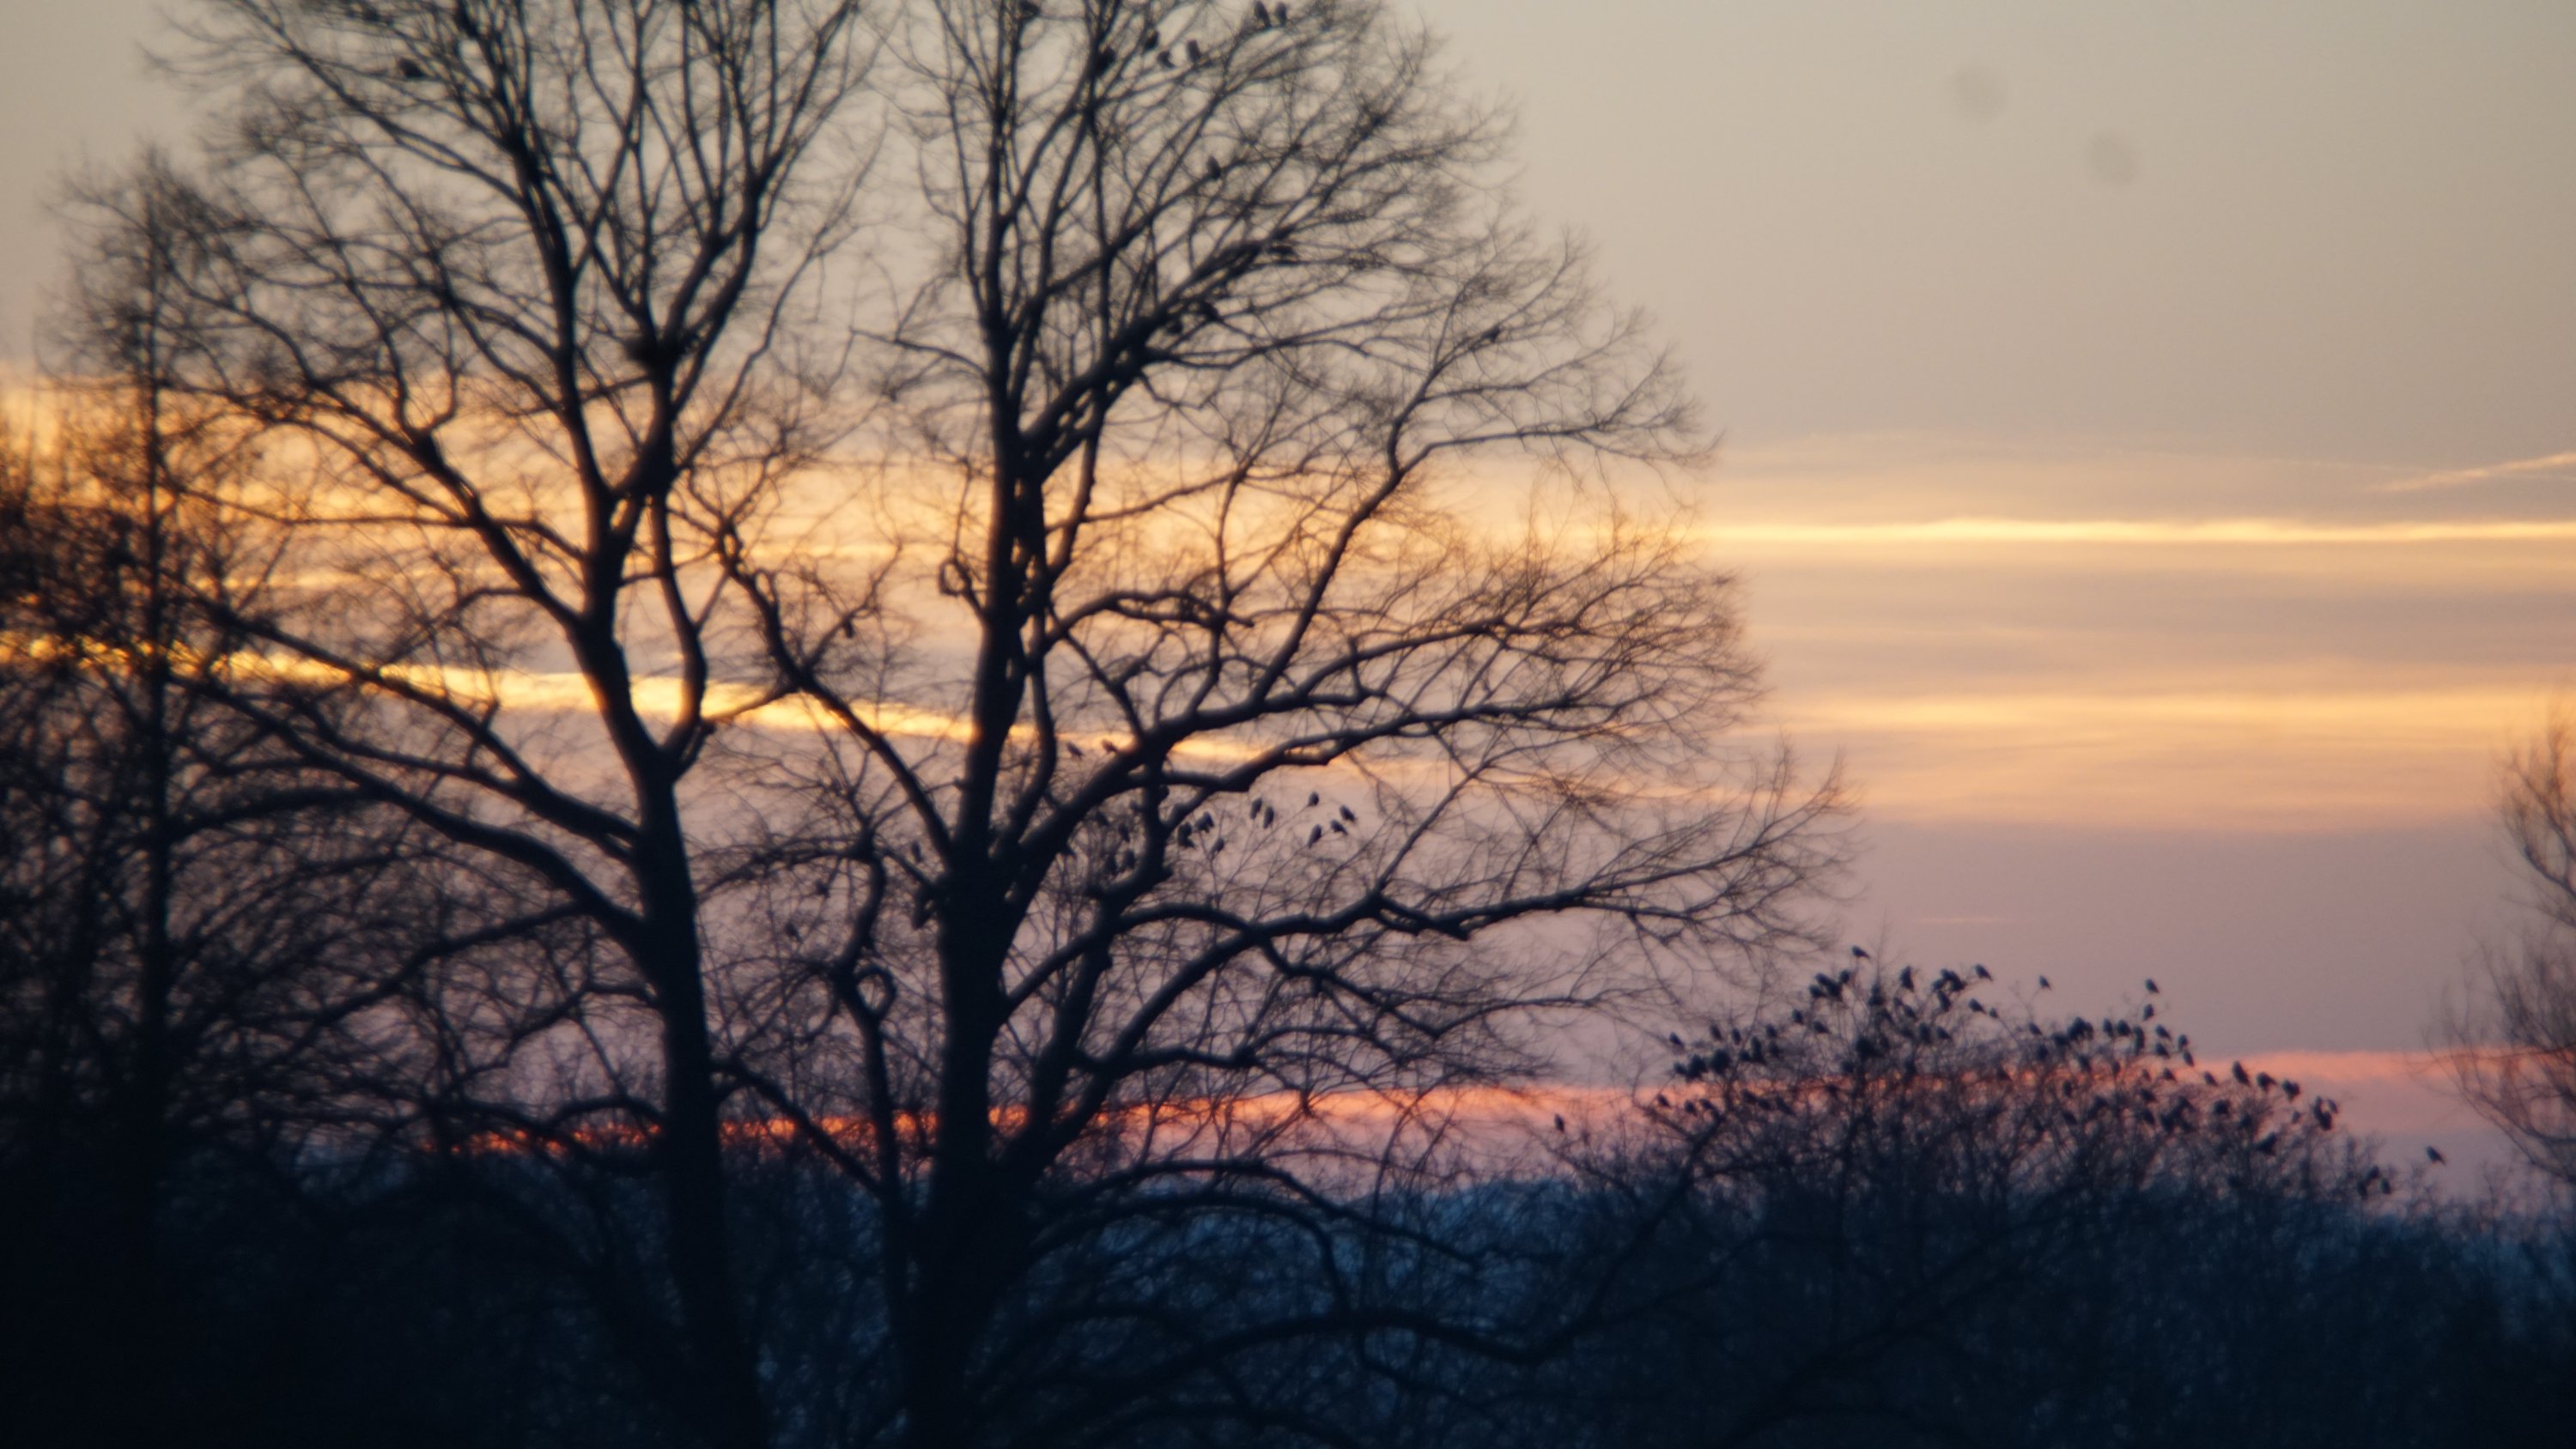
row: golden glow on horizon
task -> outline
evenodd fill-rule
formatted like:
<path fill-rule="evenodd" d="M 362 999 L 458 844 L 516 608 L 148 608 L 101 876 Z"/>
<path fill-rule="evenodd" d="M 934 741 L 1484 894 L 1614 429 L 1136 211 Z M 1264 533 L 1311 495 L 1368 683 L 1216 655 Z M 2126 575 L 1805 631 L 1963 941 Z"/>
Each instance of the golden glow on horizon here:
<path fill-rule="evenodd" d="M 2279 518 L 2241 518 L 2165 520 L 1958 517 L 1929 521 L 1894 523 L 1762 522 L 1706 525 L 1700 536 L 1716 546 L 1773 544 L 1875 547 L 1956 544 L 2173 546 L 2208 544 L 2266 546 L 2576 542 L 2576 519 L 2319 523 Z"/>
<path fill-rule="evenodd" d="M 1850 694 L 1785 701 L 1783 722 L 1803 737 L 1844 742 L 1869 813 L 1900 819 L 2158 829 L 2304 830 L 2428 824 L 2484 809 L 2489 765 L 2517 722 L 2534 717 L 2542 698 L 2537 692 L 2472 687 L 2455 689 L 2265 691 L 2252 688 L 2161 693 L 2038 691 L 1876 697 Z"/>
<path fill-rule="evenodd" d="M 1805 438 L 1732 451 L 1695 531 L 1712 563 L 1741 571 L 1752 635 L 1772 651 L 1771 718 L 1810 751 L 1841 750 L 1869 816 L 2078 829 L 2305 831 L 2463 825 L 2485 815 L 2497 752 L 2575 678 L 2576 610 L 2556 604 L 2576 591 L 2576 496 L 2562 509 L 2524 493 L 2510 506 L 2467 483 L 2548 479 L 2576 465 L 2566 452 L 2435 474 L 2373 462 L 2183 453 L 2104 443 L 1909 434 Z"/>
<path fill-rule="evenodd" d="M 2494 754 L 2566 680 L 2567 634 L 2530 606 L 2576 583 L 2576 517 L 2442 516 L 2470 501 L 2443 490 L 2490 479 L 2549 477 L 2576 464 L 2571 452 L 2389 481 L 2390 467 L 1907 436 L 1815 439 L 1731 453 L 1702 512 L 1681 522 L 1715 566 L 1745 569 L 1752 636 L 1771 645 L 1773 694 L 1761 727 L 1783 729 L 1810 758 L 1842 753 L 1872 815 L 2104 828 L 2306 830 L 2412 825 L 2482 814 Z M 942 480 L 918 469 L 879 470 L 863 481 L 827 468 L 793 484 L 761 552 L 863 566 L 884 560 L 893 515 L 840 502 L 874 488 L 884 508 L 942 503 Z M 393 680 L 461 704 L 540 716 L 591 714 L 598 703 L 578 673 L 402 668 Z M 713 720 L 792 734 L 836 728 L 814 707 L 746 683 L 715 681 L 702 706 Z M 863 704 L 861 722 L 895 739 L 957 744 L 970 727 L 929 698 Z M 2455 621 L 2416 631 L 2463 641 L 2434 652 L 2334 620 L 2389 614 L 2398 602 Z M 679 680 L 643 675 L 632 700 L 649 719 L 673 720 L 684 702 Z M 1463 515 L 1488 530 L 1528 524 L 1522 513 L 1458 496 Z M 2407 518 L 2356 516 L 2367 494 L 2422 493 Z M 1244 759 L 1259 743 L 1206 738 L 1184 748 L 1202 758 Z M 2239 619 L 2173 602 L 2216 591 L 2241 598 Z M 1122 747 L 1116 730 L 1067 732 L 1084 749 Z M 38 392 L 1 390 L 43 421 Z M 1656 487 L 1641 482 L 1638 507 L 1657 514 Z M 1512 491 L 1502 472 L 1471 492 Z"/>
<path fill-rule="evenodd" d="M 471 709 L 496 709 L 587 716 L 596 713 L 599 701 L 590 679 L 572 671 L 472 670 L 452 667 L 403 665 L 381 671 L 387 682 Z M 705 686 L 703 714 L 716 722 L 802 732 L 835 732 L 841 725 L 802 697 L 779 698 L 757 686 L 713 680 Z M 891 701 L 853 701 L 858 720 L 872 731 L 895 738 L 964 743 L 973 737 L 973 727 L 958 715 Z M 666 723 L 677 718 L 685 698 L 683 681 L 665 676 L 638 676 L 629 682 L 629 698 L 645 718 Z M 317 663 L 262 656 L 251 666 L 280 676 L 334 684 L 345 677 Z M 1182 743 L 1174 753 L 1193 757 L 1226 760 L 1250 759 L 1260 751 L 1255 747 L 1202 736 Z M 1133 739 L 1115 732 L 1060 730 L 1057 738 L 1105 751 L 1126 747 Z M 1035 739 L 1034 727 L 1014 728 L 1014 739 Z"/>
<path fill-rule="evenodd" d="M 1852 695 L 1808 699 L 1786 713 L 1787 720 L 1803 729 L 1992 734 L 2036 729 L 2059 737 L 2146 727 L 2162 730 L 2205 728 L 2246 729 L 2309 738 L 2456 740 L 2496 732 L 2500 722 L 2528 717 L 2539 699 L 2531 691 L 2480 689 L 2295 691 L 2246 689 L 2164 693 L 2041 692 L 1883 697 Z"/>

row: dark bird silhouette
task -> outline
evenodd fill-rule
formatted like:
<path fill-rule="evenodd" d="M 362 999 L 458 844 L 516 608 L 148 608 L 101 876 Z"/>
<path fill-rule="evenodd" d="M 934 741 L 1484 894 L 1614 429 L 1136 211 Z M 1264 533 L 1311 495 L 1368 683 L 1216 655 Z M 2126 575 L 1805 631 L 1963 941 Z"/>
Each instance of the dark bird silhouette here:
<path fill-rule="evenodd" d="M 1849 948 L 1853 959 L 1865 961 L 1873 959 L 1868 951 L 1858 945 L 1854 945 Z"/>
<path fill-rule="evenodd" d="M 1319 842 L 1323 833 L 1321 825 L 1313 827 L 1310 831 L 1308 843 L 1310 847 Z"/>
<path fill-rule="evenodd" d="M 1317 792 L 1310 792 L 1309 798 L 1307 803 L 1310 808 L 1320 804 L 1320 794 Z"/>
<path fill-rule="evenodd" d="M 2147 994 L 2157 994 L 2161 991 L 2154 978 L 2146 978 L 2144 985 Z"/>
<path fill-rule="evenodd" d="M 1973 968 L 1973 975 L 1980 981 L 1992 980 L 1990 971 L 1982 964 L 1976 964 Z"/>
<path fill-rule="evenodd" d="M 1272 24 L 1271 17 L 1264 0 L 1252 0 L 1251 13 L 1256 27 L 1266 29 Z"/>
<path fill-rule="evenodd" d="M 1194 66 L 1202 61 L 1203 52 L 1200 43 L 1194 39 L 1184 40 L 1183 48 L 1187 61 Z"/>
<path fill-rule="evenodd" d="M 2432 1163 L 2438 1165 L 2444 1164 L 2447 1160 L 2437 1147 L 2429 1145 L 2425 1149 L 2428 1160 Z"/>
<path fill-rule="evenodd" d="M 2239 1085 L 2252 1085 L 2252 1077 L 2244 1067 L 2242 1063 L 2238 1061 L 2232 1065 L 2232 1073 L 2235 1080 Z"/>
<path fill-rule="evenodd" d="M 1554 1116 L 1554 1129 L 1560 1133 L 1565 1132 L 1567 1127 L 1566 1120 L 1560 1113 Z"/>
<path fill-rule="evenodd" d="M 2047 990 L 2051 989 L 2051 984 L 2049 979 L 2046 975 L 2042 975 L 2037 978 L 2038 989 L 2043 990 Z"/>
<path fill-rule="evenodd" d="M 406 82 L 416 82 L 427 78 L 427 72 L 417 61 L 407 58 L 399 62 L 396 68 L 398 77 Z"/>

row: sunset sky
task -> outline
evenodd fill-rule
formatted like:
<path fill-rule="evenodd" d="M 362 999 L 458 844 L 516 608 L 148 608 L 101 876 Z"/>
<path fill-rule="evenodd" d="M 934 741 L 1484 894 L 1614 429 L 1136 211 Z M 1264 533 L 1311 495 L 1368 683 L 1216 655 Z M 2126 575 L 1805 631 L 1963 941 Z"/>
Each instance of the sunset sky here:
<path fill-rule="evenodd" d="M 2220 1053 L 2418 1049 L 2476 931 L 2502 928 L 2508 875 L 2487 826 L 2494 759 L 2576 678 L 2576 9 L 2560 0 L 2181 0 L 2160 4 L 1435 0 L 1425 7 L 1470 85 L 1516 106 L 1524 199 L 1538 215 L 1589 234 L 1611 288 L 1656 315 L 1725 436 L 1719 466 L 1692 484 L 1711 557 L 1736 570 L 1773 686 L 1767 721 L 1819 764 L 1839 752 L 1865 803 L 1865 857 L 1850 933 L 1937 964 L 1980 960 L 2011 976 L 2047 971 L 2072 1007 L 2160 978 L 2180 1020 Z M 184 110 L 135 58 L 156 7 L 141 0 L 4 0 L 13 42 L 0 50 L 0 366 L 26 366 L 58 249 L 42 210 L 53 177 L 82 157 L 113 162 L 143 135 L 184 143 Z"/>

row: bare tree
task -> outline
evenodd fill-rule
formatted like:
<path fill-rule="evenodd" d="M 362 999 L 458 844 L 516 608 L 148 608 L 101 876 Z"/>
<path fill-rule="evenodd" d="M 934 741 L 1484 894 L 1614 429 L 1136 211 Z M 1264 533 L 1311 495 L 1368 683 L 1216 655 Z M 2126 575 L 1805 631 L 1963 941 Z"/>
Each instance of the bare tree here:
<path fill-rule="evenodd" d="M 814 560 L 731 556 L 781 678 L 820 719 L 767 848 L 744 858 L 785 957 L 811 971 L 813 1039 L 766 1063 L 759 1090 L 877 1201 L 901 1433 L 915 1445 L 1112 1440 L 1161 1415 L 1257 1414 L 1245 1362 L 1304 1335 L 1477 1334 L 1419 1303 L 1397 1309 L 1342 1278 L 1376 1186 L 1431 1162 L 1402 1107 L 1431 1088 L 1514 1077 L 1546 1064 L 1548 1014 L 1707 985 L 1712 967 L 1797 933 L 1794 905 L 1829 859 L 1830 790 L 1802 794 L 1784 761 L 1730 741 L 1756 686 L 1729 592 L 1664 509 L 1623 493 L 1603 465 L 1688 463 L 1702 446 L 1683 390 L 1636 320 L 1601 301 L 1577 246 L 1533 233 L 1497 190 L 1498 127 L 1442 76 L 1432 43 L 1374 3 L 936 3 L 906 7 L 891 33 L 885 87 L 900 123 L 876 201 L 898 235 L 863 332 L 876 349 L 882 464 L 854 549 L 886 561 L 848 593 Z M 1319 1296 L 1241 1294 L 1217 1312 L 1064 1267 L 1161 1224 L 1235 1222 L 1233 1252 L 1311 1253 Z M 1384 1131 L 1356 1132 L 1334 1103 L 1393 1102 Z"/>
<path fill-rule="evenodd" d="M 2507 1134 L 2532 1165 L 2562 1185 L 2576 1186 L 2576 720 L 2563 710 L 2553 714 L 2538 735 L 2511 757 L 2503 770 L 2500 816 L 2508 839 L 2522 867 L 2528 914 L 2518 939 L 2481 955 L 2476 997 L 2449 1022 L 2452 1067 L 2465 1098 Z"/>
<path fill-rule="evenodd" d="M 242 509 L 282 531 L 294 575 L 347 585 L 336 608 L 259 626 L 272 669 L 365 704 L 354 713 L 238 702 L 312 762 L 479 855 L 501 950 L 445 957 L 415 996 L 429 1140 L 610 1167 L 645 1150 L 663 1203 L 649 1233 L 604 1207 L 586 1224 L 611 1324 L 709 1441 L 748 1446 L 772 1436 L 727 1199 L 729 1115 L 748 1144 L 791 1139 L 867 1193 L 897 1381 L 876 1428 L 921 1445 L 1121 1436 L 1156 1418 L 1285 1413 L 1249 1367 L 1302 1338 L 1493 1333 L 1373 1290 L 1393 1197 L 1438 1155 L 1416 1107 L 1426 1090 L 1542 1068 L 1560 1014 L 1693 994 L 1721 963 L 1798 934 L 1802 894 L 1831 860 L 1832 789 L 1803 792 L 1784 757 L 1732 740 L 1756 686 L 1729 592 L 1669 509 L 1604 466 L 1689 464 L 1703 445 L 1672 369 L 1589 282 L 1580 250 L 1518 222 L 1494 183 L 1499 127 L 1457 98 L 1428 41 L 1371 4 L 914 3 L 863 31 L 855 5 L 814 0 L 218 0 L 201 54 L 237 103 L 202 178 L 150 171 L 109 208 L 184 240 L 187 388 L 264 430 L 263 495 Z M 1311 1256 L 1313 1273 L 1227 1304 L 1205 1254 L 1260 1241 Z M 1119 1280 L 1120 1245 L 1189 1220 L 1201 1261 L 1144 1286 Z M 891 182 L 862 191 L 865 111 L 892 118 Z M 863 267 L 850 244 L 861 202 L 884 222 Z M 661 1264 L 668 1295 L 618 1276 L 636 1258 Z M 1391 1103 L 1388 1129 L 1335 1104 Z"/>
<path fill-rule="evenodd" d="M 188 338 L 174 369 L 191 396 L 263 429 L 262 493 L 236 492 L 238 513 L 282 531 L 288 575 L 334 586 L 335 607 L 256 622 L 271 673 L 326 684 L 334 708 L 295 708 L 246 690 L 234 702 L 314 764 L 474 854 L 495 910 L 480 939 L 551 937 L 503 956 L 441 953 L 454 969 L 418 996 L 426 1131 L 451 1147 L 505 1139 L 584 1159 L 646 1143 L 661 1196 L 658 1226 L 619 1225 L 608 1259 L 657 1263 L 661 1284 L 627 1282 L 619 1326 L 704 1440 L 737 1446 L 768 1441 L 754 1349 L 735 1297 L 720 1136 L 724 1090 L 688 781 L 727 719 L 758 703 L 759 684 L 730 671 L 719 557 L 759 536 L 789 475 L 829 438 L 821 399 L 837 359 L 796 326 L 822 293 L 824 262 L 847 237 L 865 150 L 847 118 L 871 44 L 849 0 L 213 0 L 195 32 L 198 72 L 232 99 L 198 175 L 154 167 L 98 203 L 104 215 L 185 255 L 169 305 Z"/>
<path fill-rule="evenodd" d="M 313 1148 L 339 1134 L 337 1087 L 372 1058 L 368 1023 L 401 983 L 396 926 L 418 909 L 419 863 L 398 822 L 225 706 L 230 674 L 256 644 L 250 620 L 277 606 L 276 553 L 214 500 L 247 467 L 245 426 L 167 386 L 166 257 L 112 246 L 94 259 L 76 296 L 78 376 L 44 395 L 37 437 L 0 439 L 0 512 L 10 541 L 0 577 L 0 1201 L 7 1202 L 10 1402 L 30 1434 L 77 1421 L 80 1437 L 165 1438 L 191 1410 L 177 1388 L 204 1359 L 179 1328 L 209 1265 L 172 1245 L 249 1186 L 271 1214 L 299 1196 L 294 1178 Z"/>

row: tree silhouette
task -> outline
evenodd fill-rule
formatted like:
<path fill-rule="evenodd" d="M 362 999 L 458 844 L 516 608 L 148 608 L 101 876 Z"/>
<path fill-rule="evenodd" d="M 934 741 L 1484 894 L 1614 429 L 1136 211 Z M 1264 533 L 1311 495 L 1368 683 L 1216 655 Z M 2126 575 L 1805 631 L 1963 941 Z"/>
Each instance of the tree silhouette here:
<path fill-rule="evenodd" d="M 96 258 L 76 296 L 82 379 L 47 398 L 40 435 L 0 440 L 0 728 L 0 1200 L 11 1330 L 0 1343 L 12 1413 L 31 1435 L 78 1423 L 76 1438 L 162 1439 L 206 1407 L 175 1369 L 192 1315 L 220 1292 L 209 1264 L 185 1248 L 196 1225 L 223 1211 L 293 1211 L 307 1158 L 346 1139 L 346 1084 L 377 1065 L 373 1033 L 406 971 L 405 943 L 431 891 L 419 850 L 391 818 L 225 705 L 255 635 L 244 623 L 279 606 L 274 555 L 212 500 L 245 466 L 245 427 L 167 386 L 161 257 L 111 248 Z"/>
<path fill-rule="evenodd" d="M 1348 1292 L 1224 1307 L 1109 1292 L 1064 1268 L 1159 1223 L 1222 1214 L 1333 1280 L 1370 1221 L 1350 1182 L 1388 1184 L 1426 1161 L 1404 1128 L 1356 1133 L 1328 1104 L 1513 1076 L 1545 1060 L 1537 1017 L 1655 989 L 1796 933 L 1792 905 L 1826 862 L 1831 793 L 1799 794 L 1784 763 L 1726 743 L 1754 687 L 1727 589 L 1661 513 L 1637 510 L 1595 476 L 1604 460 L 1684 461 L 1697 445 L 1689 407 L 1636 320 L 1602 304 L 1574 247 L 1532 235 L 1491 188 L 1497 130 L 1440 78 L 1429 43 L 1369 3 L 1251 12 L 1230 4 L 930 5 L 904 10 L 889 38 L 884 81 L 897 118 L 877 205 L 908 236 L 863 322 L 881 398 L 875 571 L 853 595 L 810 563 L 735 556 L 779 673 L 826 725 L 758 866 L 854 1070 L 819 1112 L 785 1068 L 761 1090 L 877 1201 L 905 1431 L 919 1445 L 1103 1435 L 1243 1396 L 1241 1362 L 1298 1335 L 1440 1332 L 1439 1314 Z"/>
<path fill-rule="evenodd" d="M 2236 1289 L 2269 1278 L 2305 1285 L 2306 1265 L 2398 1187 L 2388 1171 L 2334 1132 L 2340 1107 L 2292 1081 L 2205 1064 L 2150 1000 L 2101 1018 L 2044 1019 L 1984 973 L 1857 962 L 1672 1042 L 1674 1082 L 1650 1099 L 1646 1134 L 1572 1149 L 1616 1209 L 1605 1214 L 1576 1318 L 1598 1322 L 1608 1347 L 1575 1358 L 1608 1377 L 1634 1434 L 1724 1444 L 1835 1438 L 1837 1423 L 1898 1442 L 2054 1442 L 2105 1411 L 2144 1421 L 2170 1370 L 2152 1324 L 2168 1302 L 2220 1314 Z M 2249 1417 L 2298 1400 L 2288 1383 L 2224 1400 Z M 2265 1352 L 2306 1363 L 2324 1359 L 2332 1344 L 2266 1342 Z M 1687 1344 L 1693 1371 L 1674 1373 L 1668 1355 Z"/>
<path fill-rule="evenodd" d="M 1607 480 L 1604 462 L 1687 463 L 1701 444 L 1672 370 L 1590 284 L 1578 248 L 1535 236 L 1497 194 L 1498 128 L 1439 75 L 1429 43 L 1370 4 L 912 4 L 865 28 L 854 4 L 780 0 L 220 0 L 198 62 L 235 100 L 206 168 L 155 165 L 95 202 L 103 230 L 165 251 L 175 385 L 257 436 L 261 463 L 226 503 L 329 608 L 222 614 L 299 693 L 237 687 L 226 702 L 266 737 L 463 852 L 407 991 L 400 1067 L 349 1089 L 446 1162 L 518 1152 L 531 1171 L 464 1171 L 588 1286 L 604 1327 L 709 1443 L 774 1437 L 736 1184 L 747 1154 L 793 1149 L 864 1192 L 896 1384 L 877 1428 L 922 1444 L 1119 1435 L 1151 1419 L 1283 1413 L 1246 1365 L 1303 1336 L 1474 1332 L 1352 1266 L 1400 1238 L 1400 1189 L 1438 1161 L 1421 1094 L 1543 1066 L 1551 1015 L 1692 997 L 1746 950 L 1797 938 L 1801 895 L 1832 859 L 1832 789 L 1802 792 L 1784 758 L 1729 743 L 1756 684 L 1728 593 L 1663 506 Z M 1137 1293 L 1119 1246 L 1190 1216 L 1242 1225 Z M 1211 1257 L 1257 1241 L 1311 1260 L 1271 1293 L 1217 1305 Z M 658 1185 L 651 1221 L 617 1185 L 640 1168 Z"/>
<path fill-rule="evenodd" d="M 2481 964 L 2480 996 L 2449 1022 L 2452 1067 L 2465 1098 L 2506 1134 L 2534 1167 L 2562 1186 L 2576 1186 L 2576 722 L 2560 711 L 2506 764 L 2501 791 L 2500 818 L 2523 871 L 2528 915 L 2519 938 L 2507 947 L 2487 953 Z"/>
<path fill-rule="evenodd" d="M 615 1275 L 618 1323 L 696 1431 L 715 1444 L 767 1442 L 753 1346 L 739 1310 L 724 1199 L 721 1003 L 711 999 L 698 851 L 685 786 L 724 723 L 763 693 L 729 672 L 718 557 L 776 506 L 776 485 L 817 447 L 828 370 L 791 326 L 847 227 L 858 164 L 841 118 L 868 60 L 855 4 L 229 0 L 206 7 L 196 63 L 234 98 L 205 165 L 192 177 L 158 165 L 94 203 L 103 229 L 146 238 L 173 258 L 163 308 L 176 337 L 173 373 L 192 399 L 259 426 L 265 464 L 231 508 L 276 530 L 286 576 L 331 583 L 333 607 L 248 620 L 274 669 L 332 686 L 314 709 L 243 691 L 233 703 L 306 760 L 470 853 L 487 919 L 454 922 L 435 977 L 414 994 L 420 1070 L 403 1081 L 422 1138 L 456 1149 L 493 1132 L 582 1162 L 648 1142 L 661 1222 L 622 1224 L 576 1251 L 584 1262 L 653 1262 L 660 1285 Z"/>

